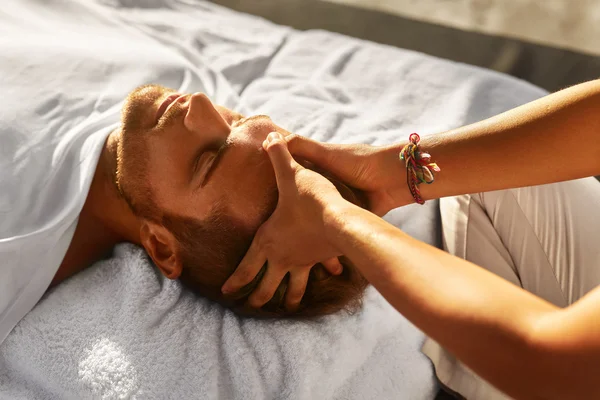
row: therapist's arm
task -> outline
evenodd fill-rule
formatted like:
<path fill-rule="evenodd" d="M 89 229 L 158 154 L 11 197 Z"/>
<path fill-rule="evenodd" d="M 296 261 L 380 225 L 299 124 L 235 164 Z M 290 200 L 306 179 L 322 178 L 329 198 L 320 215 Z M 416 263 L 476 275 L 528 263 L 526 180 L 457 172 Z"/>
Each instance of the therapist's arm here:
<path fill-rule="evenodd" d="M 580 178 L 600 174 L 600 80 L 595 80 L 565 89 L 486 120 L 442 133 L 422 137 L 421 149 L 429 153 L 442 170 L 432 185 L 420 185 L 421 195 L 425 200 L 455 195 L 542 184 Z M 381 215 L 394 208 L 414 202 L 407 188 L 405 167 L 398 159 L 398 155 L 405 143 L 382 147 L 362 145 L 346 145 L 324 144 L 293 135 L 288 140 L 291 153 L 295 156 L 306 158 L 350 184 L 367 192 L 374 201 L 371 205 L 371 210 Z"/>
<path fill-rule="evenodd" d="M 325 237 L 341 253 L 345 254 L 373 286 L 403 315 L 488 381 L 515 398 L 534 399 L 600 398 L 600 330 L 600 291 L 597 289 L 566 309 L 561 309 L 508 282 L 484 269 L 416 240 L 369 212 L 348 203 L 335 203 L 325 211 Z"/>
<path fill-rule="evenodd" d="M 286 274 L 290 273 L 290 284 L 286 292 L 286 304 L 293 307 L 299 304 L 307 278 L 307 272 L 316 260 L 344 254 L 397 310 L 488 381 L 515 398 L 536 399 L 600 398 L 599 376 L 600 370 L 600 293 L 597 289 L 567 308 L 560 309 L 477 266 L 413 239 L 370 212 L 355 206 L 343 199 L 331 183 L 320 175 L 299 165 L 288 152 L 284 139 L 271 133 L 263 145 L 273 164 L 279 192 L 278 204 L 272 215 L 258 231 L 245 257 L 223 288 L 224 292 L 234 292 L 253 279 L 267 261 L 269 266 L 257 289 L 250 297 L 250 303 L 258 307 L 267 301 Z"/>

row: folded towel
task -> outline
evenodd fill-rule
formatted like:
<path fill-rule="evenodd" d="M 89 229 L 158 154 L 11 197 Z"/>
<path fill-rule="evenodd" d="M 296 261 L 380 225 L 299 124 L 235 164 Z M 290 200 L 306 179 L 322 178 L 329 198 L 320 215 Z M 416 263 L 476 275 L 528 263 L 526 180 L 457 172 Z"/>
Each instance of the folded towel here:
<path fill-rule="evenodd" d="M 320 399 L 331 398 L 382 399 L 397 394 L 403 398 L 431 399 L 436 389 L 430 364 L 418 350 L 424 337 L 372 289 L 368 291 L 365 308 L 353 316 L 341 314 L 324 317 L 315 321 L 265 320 L 243 319 L 209 301 L 198 298 L 184 289 L 177 281 L 170 281 L 155 271 L 143 250 L 132 245 L 124 244 L 117 247 L 114 256 L 77 275 L 49 293 L 27 317 L 13 330 L 0 349 L 0 387 L 3 398 L 78 399 L 99 398 L 188 399 Z"/>

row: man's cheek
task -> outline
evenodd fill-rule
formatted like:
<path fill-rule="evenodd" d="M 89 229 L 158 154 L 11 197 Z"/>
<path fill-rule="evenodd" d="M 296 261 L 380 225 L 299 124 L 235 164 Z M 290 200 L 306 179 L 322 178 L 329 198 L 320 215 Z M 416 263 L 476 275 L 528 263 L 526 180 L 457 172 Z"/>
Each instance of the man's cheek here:
<path fill-rule="evenodd" d="M 269 206 L 270 200 L 273 196 L 273 186 L 264 186 L 263 182 L 255 181 L 248 179 L 236 186 L 231 186 L 228 193 L 227 200 L 230 207 L 231 211 L 237 219 L 242 220 L 249 229 L 257 228 L 266 219 L 265 215 Z"/>

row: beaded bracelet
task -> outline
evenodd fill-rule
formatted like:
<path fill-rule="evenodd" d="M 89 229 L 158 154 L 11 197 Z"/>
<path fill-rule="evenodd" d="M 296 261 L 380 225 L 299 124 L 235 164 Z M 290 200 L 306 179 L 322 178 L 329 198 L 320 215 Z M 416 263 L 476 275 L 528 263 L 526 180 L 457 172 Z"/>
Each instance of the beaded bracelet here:
<path fill-rule="evenodd" d="M 410 191 L 413 197 L 418 204 L 424 204 L 425 202 L 422 198 L 418 186 L 421 183 L 425 183 L 430 184 L 434 182 L 434 172 L 440 172 L 440 169 L 436 163 L 432 163 L 430 154 L 421 151 L 419 146 L 420 136 L 416 133 L 412 133 L 409 137 L 409 142 L 401 151 L 399 156 L 400 160 L 404 161 L 407 171 L 407 183 Z"/>

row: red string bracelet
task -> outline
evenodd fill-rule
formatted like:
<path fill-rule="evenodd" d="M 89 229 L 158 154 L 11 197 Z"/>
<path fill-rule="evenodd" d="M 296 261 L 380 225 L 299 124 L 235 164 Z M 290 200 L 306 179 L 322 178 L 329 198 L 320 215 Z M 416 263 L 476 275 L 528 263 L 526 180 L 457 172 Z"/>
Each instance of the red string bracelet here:
<path fill-rule="evenodd" d="M 420 140 L 420 136 L 416 133 L 412 133 L 409 137 L 409 142 L 401 151 L 399 156 L 400 160 L 404 161 L 407 171 L 407 183 L 412 196 L 418 204 L 424 204 L 425 202 L 421 197 L 418 185 L 422 183 L 430 184 L 434 182 L 434 172 L 439 172 L 441 171 L 437 164 L 431 162 L 431 156 L 427 153 L 421 152 L 419 144 Z"/>

